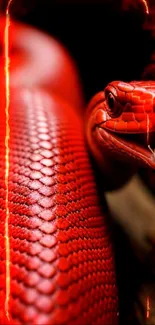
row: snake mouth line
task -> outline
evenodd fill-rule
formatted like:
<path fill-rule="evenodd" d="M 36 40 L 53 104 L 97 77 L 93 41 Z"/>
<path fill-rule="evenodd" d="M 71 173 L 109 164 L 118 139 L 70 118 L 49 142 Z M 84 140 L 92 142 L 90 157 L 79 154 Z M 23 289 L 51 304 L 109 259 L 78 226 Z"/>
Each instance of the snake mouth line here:
<path fill-rule="evenodd" d="M 119 138 L 128 143 L 128 145 L 133 147 L 134 146 L 143 148 L 144 150 L 148 150 L 148 146 L 150 146 L 150 149 L 151 147 L 153 152 L 155 149 L 155 132 L 152 132 L 147 135 L 147 133 L 127 133 L 129 134 L 123 133 L 117 133 L 109 132 L 112 134 L 115 136 L 115 135 Z"/>
<path fill-rule="evenodd" d="M 130 159 L 134 159 L 142 162 L 143 164 L 148 165 L 153 169 L 155 169 L 155 131 L 152 132 L 147 135 L 147 132 L 143 133 L 130 133 L 130 134 L 114 132 L 107 130 L 102 127 L 98 126 L 97 129 L 97 133 L 105 140 L 103 141 L 107 141 L 111 144 L 110 145 L 112 152 L 113 150 L 120 155 L 121 154 L 125 156 L 129 156 Z"/>

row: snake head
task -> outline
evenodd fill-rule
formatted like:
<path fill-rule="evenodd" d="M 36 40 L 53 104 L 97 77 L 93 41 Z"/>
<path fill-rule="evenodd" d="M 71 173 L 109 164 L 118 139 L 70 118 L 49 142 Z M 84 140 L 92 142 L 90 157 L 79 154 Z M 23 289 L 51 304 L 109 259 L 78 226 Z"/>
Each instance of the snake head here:
<path fill-rule="evenodd" d="M 139 82 L 134 81 L 129 83 L 127 83 L 120 81 L 115 81 L 108 84 L 104 91 L 96 95 L 91 101 L 86 114 L 87 126 L 87 139 L 94 156 L 101 166 L 107 156 L 112 158 L 115 161 L 125 162 L 134 165 L 140 165 L 144 167 L 148 166 L 155 170 L 155 82 L 151 81 Z"/>

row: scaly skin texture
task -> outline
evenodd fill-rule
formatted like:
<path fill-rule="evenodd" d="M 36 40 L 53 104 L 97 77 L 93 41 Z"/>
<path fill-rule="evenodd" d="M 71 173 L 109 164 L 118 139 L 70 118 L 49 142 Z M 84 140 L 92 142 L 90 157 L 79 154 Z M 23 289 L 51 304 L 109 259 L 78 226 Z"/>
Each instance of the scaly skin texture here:
<path fill-rule="evenodd" d="M 10 298 L 9 302 L 10 314 L 10 324 L 43 325 L 95 324 L 118 325 L 118 307 L 115 268 L 112 243 L 107 220 L 108 214 L 105 203 L 100 204 L 94 177 L 83 135 L 83 125 L 78 113 L 78 107 L 73 107 L 74 93 L 77 97 L 78 86 L 72 89 L 70 101 L 64 100 L 61 90 L 62 83 L 60 83 L 60 96 L 55 89 L 49 93 L 49 85 L 45 88 L 42 81 L 35 88 L 26 77 L 25 82 L 21 87 L 16 74 L 16 83 L 11 84 L 11 92 L 9 112 L 10 116 L 10 134 L 9 207 L 10 214 L 9 221 L 10 245 Z M 5 136 L 6 132 L 5 117 L 5 96 L 4 85 L 2 81 L 0 109 L 1 113 L 0 126 L 0 274 L 0 324 L 7 324 L 5 308 L 6 290 L 6 253 L 4 227 L 6 218 L 5 201 L 6 194 L 5 179 Z M 73 69 L 70 77 L 69 68 L 67 81 L 64 86 L 68 95 L 71 88 L 69 78 L 73 79 Z M 30 35 L 33 39 L 33 30 L 26 29 L 27 41 Z M 36 62 L 31 61 L 29 70 L 35 71 Z M 46 47 L 41 34 L 42 42 L 42 47 Z M 61 70 L 68 69 L 65 63 Z M 20 32 L 20 24 L 15 32 Z M 35 45 L 32 41 L 31 53 Z M 22 75 L 22 66 L 18 76 Z M 51 47 L 51 53 L 56 48 Z M 29 62 L 29 55 L 25 64 Z M 36 66 L 37 73 L 40 66 Z"/>
<path fill-rule="evenodd" d="M 96 160 L 101 168 L 110 173 L 113 169 L 114 179 L 114 187 L 117 177 L 114 176 L 118 174 L 117 167 L 121 164 L 122 171 L 121 175 L 119 174 L 121 184 L 126 181 L 126 178 L 131 175 L 131 173 L 135 171 L 135 166 L 147 166 L 148 168 L 155 169 L 155 151 L 154 153 L 155 141 L 155 82 L 151 81 L 125 83 L 121 81 L 114 81 L 107 86 L 104 91 L 96 95 L 89 104 L 86 115 L 86 133 L 89 145 Z M 108 173 L 108 179 L 110 176 Z"/>

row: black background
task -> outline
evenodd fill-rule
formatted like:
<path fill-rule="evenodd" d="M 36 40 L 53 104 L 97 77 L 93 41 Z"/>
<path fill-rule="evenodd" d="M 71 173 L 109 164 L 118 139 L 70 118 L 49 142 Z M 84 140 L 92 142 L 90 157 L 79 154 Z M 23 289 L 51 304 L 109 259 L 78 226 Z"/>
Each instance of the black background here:
<path fill-rule="evenodd" d="M 22 0 L 19 7 L 17 5 L 12 6 L 12 12 L 15 18 L 22 21 L 37 27 L 47 32 L 55 37 L 62 42 L 76 61 L 84 88 L 85 96 L 87 100 L 98 91 L 102 89 L 109 81 L 116 80 L 125 80 L 123 81 L 137 80 L 141 78 L 141 73 L 146 65 L 149 63 L 150 56 L 153 49 L 153 44 L 150 33 L 146 31 L 142 28 L 143 18 L 139 11 L 130 11 L 126 12 L 121 10 L 118 5 L 118 11 L 115 1 L 115 7 L 111 5 L 111 1 L 107 4 L 52 4 L 52 1 L 45 0 L 41 1 L 36 0 L 26 7 L 21 8 Z"/>

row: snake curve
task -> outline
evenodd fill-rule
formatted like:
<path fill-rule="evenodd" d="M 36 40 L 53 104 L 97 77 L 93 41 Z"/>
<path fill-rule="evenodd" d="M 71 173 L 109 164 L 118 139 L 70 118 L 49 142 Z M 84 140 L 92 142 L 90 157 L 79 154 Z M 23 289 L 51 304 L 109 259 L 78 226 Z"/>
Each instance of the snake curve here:
<path fill-rule="evenodd" d="M 10 298 L 9 302 L 10 322 L 6 318 L 5 302 L 6 296 L 6 251 L 4 234 L 5 222 L 5 131 L 5 108 L 4 65 L 3 59 L 0 68 L 1 86 L 0 153 L 0 298 L 0 324 L 63 325 L 95 324 L 118 325 L 118 304 L 115 267 L 112 242 L 107 220 L 107 209 L 99 201 L 93 172 L 87 152 L 83 135 L 83 126 L 79 111 L 83 103 L 82 94 L 75 67 L 66 51 L 53 39 L 36 30 L 18 23 L 12 22 L 10 27 L 11 37 L 11 46 L 10 50 L 11 62 L 11 87 L 9 112 L 10 116 L 10 135 L 9 206 L 10 262 Z M 4 19 L 0 18 L 1 43 L 3 39 Z"/>

